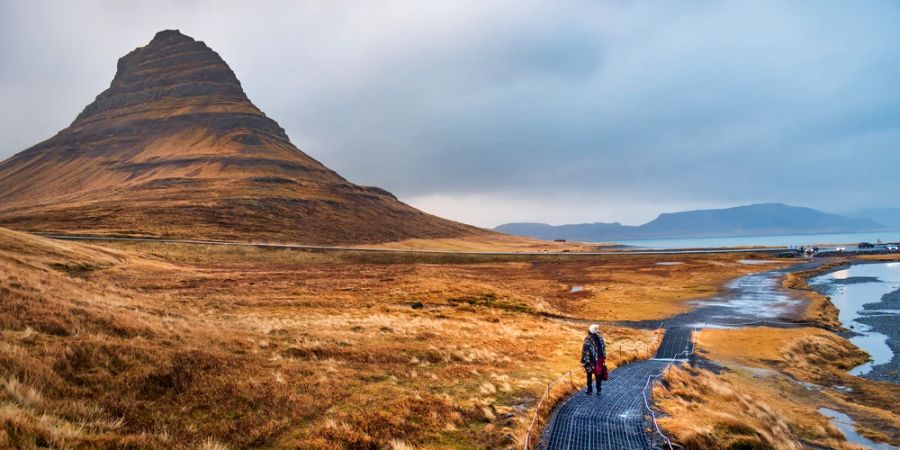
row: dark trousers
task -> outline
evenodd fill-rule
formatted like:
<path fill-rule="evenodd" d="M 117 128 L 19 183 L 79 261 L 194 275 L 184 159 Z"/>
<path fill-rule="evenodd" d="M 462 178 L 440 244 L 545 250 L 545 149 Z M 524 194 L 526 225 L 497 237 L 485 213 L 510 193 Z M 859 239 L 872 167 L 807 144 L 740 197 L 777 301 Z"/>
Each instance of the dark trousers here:
<path fill-rule="evenodd" d="M 589 367 L 585 367 L 586 372 L 587 392 L 589 393 L 593 392 L 593 386 L 592 379 L 593 381 L 595 378 L 597 391 L 599 393 L 601 390 L 601 384 L 602 382 L 599 376 L 595 376 L 594 371 Z"/>

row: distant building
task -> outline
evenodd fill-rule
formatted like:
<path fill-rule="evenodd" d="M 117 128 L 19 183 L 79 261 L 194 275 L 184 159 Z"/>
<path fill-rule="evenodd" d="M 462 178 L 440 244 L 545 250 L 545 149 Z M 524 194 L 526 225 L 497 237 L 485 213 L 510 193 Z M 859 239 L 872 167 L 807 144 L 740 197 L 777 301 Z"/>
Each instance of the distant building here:
<path fill-rule="evenodd" d="M 566 239 L 554 239 L 554 242 L 562 242 L 562 243 L 566 242 Z"/>

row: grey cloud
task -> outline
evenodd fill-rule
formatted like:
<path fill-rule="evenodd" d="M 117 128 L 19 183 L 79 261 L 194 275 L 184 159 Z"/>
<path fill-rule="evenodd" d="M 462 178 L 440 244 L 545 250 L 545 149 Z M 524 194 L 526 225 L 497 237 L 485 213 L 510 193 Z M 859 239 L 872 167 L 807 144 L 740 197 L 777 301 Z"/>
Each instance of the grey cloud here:
<path fill-rule="evenodd" d="M 834 211 L 895 202 L 900 124 L 900 46 L 900 7 L 890 2 L 586 2 L 261 2 L 84 2 L 80 4 L 6 1 L 0 9 L 0 90 L 5 101 L 0 115 L 0 159 L 51 135 L 66 124 L 112 79 L 116 58 L 149 40 L 158 29 L 176 28 L 208 43 L 231 64 L 255 103 L 283 125 L 298 146 L 355 182 L 381 186 L 431 210 L 491 226 L 497 209 L 488 199 L 527 206 L 536 221 L 584 220 L 595 209 L 593 220 L 645 220 L 666 208 L 726 205 L 759 201 L 785 201 Z M 470 210 L 459 206 L 477 197 Z"/>

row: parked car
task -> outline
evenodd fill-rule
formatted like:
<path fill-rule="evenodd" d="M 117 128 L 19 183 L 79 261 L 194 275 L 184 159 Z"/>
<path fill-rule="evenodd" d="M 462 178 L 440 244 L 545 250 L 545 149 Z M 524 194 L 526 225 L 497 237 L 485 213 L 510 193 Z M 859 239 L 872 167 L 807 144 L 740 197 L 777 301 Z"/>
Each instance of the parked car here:
<path fill-rule="evenodd" d="M 836 247 L 835 250 L 837 252 L 844 252 L 846 251 L 846 247 Z"/>
<path fill-rule="evenodd" d="M 866 242 L 862 242 L 858 244 L 858 248 L 861 249 L 870 249 L 875 247 L 875 245 L 871 243 Z"/>
<path fill-rule="evenodd" d="M 894 244 L 889 244 L 886 246 L 886 250 L 890 252 L 897 252 L 898 250 L 898 245 Z"/>

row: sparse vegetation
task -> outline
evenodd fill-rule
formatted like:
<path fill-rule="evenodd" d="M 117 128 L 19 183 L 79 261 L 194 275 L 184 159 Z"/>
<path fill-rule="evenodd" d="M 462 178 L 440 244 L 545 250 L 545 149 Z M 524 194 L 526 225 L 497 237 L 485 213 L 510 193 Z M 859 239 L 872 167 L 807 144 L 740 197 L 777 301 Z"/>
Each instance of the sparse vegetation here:
<path fill-rule="evenodd" d="M 3 439 L 18 446 L 131 446 L 159 448 L 227 445 L 232 448 L 275 446 L 325 448 L 413 447 L 418 448 L 495 448 L 519 443 L 547 382 L 576 367 L 584 325 L 577 320 L 612 320 L 638 316 L 651 309 L 683 309 L 686 297 L 715 290 L 717 284 L 749 269 L 734 255 L 680 257 L 695 272 L 682 272 L 683 266 L 655 267 L 658 257 L 622 256 L 526 258 L 514 255 L 424 255 L 365 253 L 320 253 L 255 248 L 126 243 L 102 246 L 55 241 L 0 229 L 0 380 L 14 380 L 1 392 Z M 650 355 L 655 333 L 605 325 L 613 365 Z M 585 292 L 568 293 L 571 284 L 585 286 Z M 93 270 L 63 270 L 59 267 L 89 267 Z"/>

